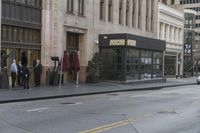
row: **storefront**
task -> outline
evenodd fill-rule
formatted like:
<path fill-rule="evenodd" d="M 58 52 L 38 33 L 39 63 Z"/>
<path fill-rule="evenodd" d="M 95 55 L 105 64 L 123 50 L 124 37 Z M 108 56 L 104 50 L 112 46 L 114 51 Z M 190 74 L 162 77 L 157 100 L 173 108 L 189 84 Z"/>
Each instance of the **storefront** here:
<path fill-rule="evenodd" d="M 101 79 L 105 80 L 126 81 L 136 80 L 155 79 L 162 78 L 163 76 L 163 52 L 166 48 L 166 42 L 164 41 L 149 38 L 128 34 L 102 34 L 104 35 L 99 35 L 100 51 L 101 55 L 102 55 L 103 65 L 101 71 Z"/>

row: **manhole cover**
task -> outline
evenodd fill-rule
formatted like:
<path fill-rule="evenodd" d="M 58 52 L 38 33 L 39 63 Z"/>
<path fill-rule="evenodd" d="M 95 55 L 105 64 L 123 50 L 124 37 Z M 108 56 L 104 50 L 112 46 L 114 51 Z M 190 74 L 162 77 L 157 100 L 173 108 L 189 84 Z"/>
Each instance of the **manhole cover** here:
<path fill-rule="evenodd" d="M 74 102 L 64 102 L 59 104 L 66 105 L 73 105 L 77 103 Z"/>
<path fill-rule="evenodd" d="M 172 114 L 170 115 L 178 114 L 176 111 L 160 111 L 157 113 L 164 114 Z"/>

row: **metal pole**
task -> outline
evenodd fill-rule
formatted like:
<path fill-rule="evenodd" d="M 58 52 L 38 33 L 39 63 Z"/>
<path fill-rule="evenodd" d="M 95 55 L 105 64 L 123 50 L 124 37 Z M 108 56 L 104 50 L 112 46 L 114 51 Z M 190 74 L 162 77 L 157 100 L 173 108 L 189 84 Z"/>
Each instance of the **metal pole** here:
<path fill-rule="evenodd" d="M 62 70 L 63 69 L 63 57 L 61 58 L 61 70 L 60 71 L 59 85 L 61 88 L 62 82 L 61 82 L 62 81 L 62 73 L 64 72 Z M 63 55 L 64 56 L 64 55 Z"/>
<path fill-rule="evenodd" d="M 76 82 L 76 87 L 78 87 L 79 83 L 79 71 L 77 71 Z M 78 57 L 79 60 L 79 51 L 77 51 Z"/>

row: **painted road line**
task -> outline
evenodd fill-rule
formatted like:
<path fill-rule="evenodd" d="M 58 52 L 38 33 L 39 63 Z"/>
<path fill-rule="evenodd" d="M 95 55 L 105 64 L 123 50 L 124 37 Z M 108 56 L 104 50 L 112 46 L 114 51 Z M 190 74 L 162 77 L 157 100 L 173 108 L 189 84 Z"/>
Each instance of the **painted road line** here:
<path fill-rule="evenodd" d="M 28 110 L 25 111 L 29 112 L 40 111 L 48 109 L 48 107 L 44 107 L 46 108 L 39 108 Z"/>
<path fill-rule="evenodd" d="M 106 131 L 119 127 L 130 124 L 133 120 L 123 120 L 121 121 L 120 121 L 109 124 L 95 128 L 87 130 L 80 132 L 78 133 L 99 133 L 105 131 Z"/>

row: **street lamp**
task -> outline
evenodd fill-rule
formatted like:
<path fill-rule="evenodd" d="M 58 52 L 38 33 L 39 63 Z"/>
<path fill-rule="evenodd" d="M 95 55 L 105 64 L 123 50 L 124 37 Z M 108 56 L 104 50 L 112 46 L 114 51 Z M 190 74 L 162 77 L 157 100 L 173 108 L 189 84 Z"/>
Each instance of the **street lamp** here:
<path fill-rule="evenodd" d="M 180 57 L 178 57 L 178 79 L 180 76 L 180 70 L 181 62 L 182 62 Z"/>

